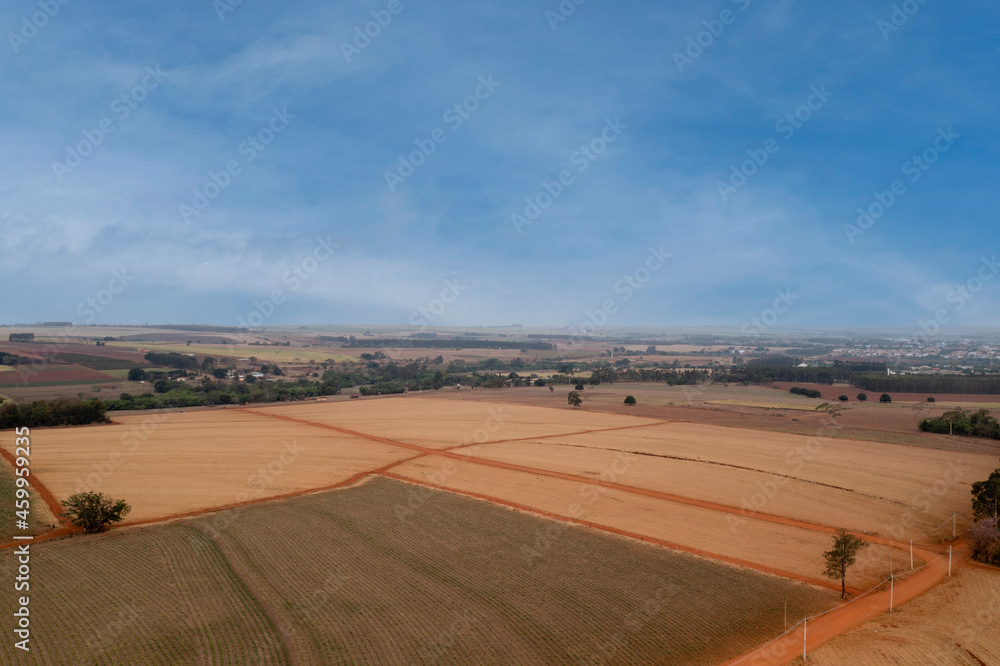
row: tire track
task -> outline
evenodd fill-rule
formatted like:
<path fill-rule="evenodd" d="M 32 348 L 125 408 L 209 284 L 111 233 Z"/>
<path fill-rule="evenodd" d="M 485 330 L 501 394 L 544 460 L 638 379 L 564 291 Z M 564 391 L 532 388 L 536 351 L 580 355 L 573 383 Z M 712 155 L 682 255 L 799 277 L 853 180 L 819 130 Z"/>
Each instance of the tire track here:
<path fill-rule="evenodd" d="M 256 602 L 267 618 L 272 630 L 277 636 L 287 661 L 292 666 L 297 666 L 303 663 L 301 656 L 287 636 L 281 627 L 293 627 L 292 621 L 288 620 L 284 621 L 280 618 L 277 610 L 263 598 L 259 591 L 250 584 L 248 576 L 239 568 L 227 547 L 208 530 L 194 523 L 185 523 L 186 526 L 196 531 L 212 543 L 234 577 L 244 588 L 249 596 Z"/>

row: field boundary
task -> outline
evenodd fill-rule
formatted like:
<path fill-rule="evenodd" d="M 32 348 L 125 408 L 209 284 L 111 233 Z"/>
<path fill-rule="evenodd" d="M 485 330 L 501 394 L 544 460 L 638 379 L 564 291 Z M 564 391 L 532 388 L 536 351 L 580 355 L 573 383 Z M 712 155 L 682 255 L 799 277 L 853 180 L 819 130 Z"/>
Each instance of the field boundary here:
<path fill-rule="evenodd" d="M 661 539 L 593 522 L 561 515 L 541 509 L 475 492 L 455 489 L 406 477 L 388 471 L 379 474 L 384 477 L 403 482 L 477 499 L 508 508 L 529 513 L 560 522 L 569 523 L 587 527 L 604 532 L 698 556 L 812 585 L 840 591 L 840 586 L 825 580 L 812 578 L 765 565 L 678 544 Z M 853 592 L 861 592 L 855 588 L 847 588 Z"/>

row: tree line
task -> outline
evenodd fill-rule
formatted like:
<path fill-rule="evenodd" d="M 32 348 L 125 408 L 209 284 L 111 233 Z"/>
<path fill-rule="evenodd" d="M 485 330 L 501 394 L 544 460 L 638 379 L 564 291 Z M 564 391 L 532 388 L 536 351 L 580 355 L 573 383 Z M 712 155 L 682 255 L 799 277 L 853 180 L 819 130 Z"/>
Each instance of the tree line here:
<path fill-rule="evenodd" d="M 149 352 L 143 357 L 149 362 L 155 365 L 187 370 L 196 370 L 200 367 L 196 357 L 176 352 Z"/>
<path fill-rule="evenodd" d="M 979 437 L 995 439 L 1000 439 L 1000 422 L 985 409 L 970 413 L 960 409 L 949 411 L 938 417 L 924 418 L 918 426 L 921 431 L 942 434 Z"/>
<path fill-rule="evenodd" d="M 29 404 L 17 404 L 9 401 L 0 406 L 0 430 L 18 427 L 33 427 L 79 425 L 110 422 L 106 415 L 107 407 L 101 400 L 94 399 L 85 401 L 74 399 L 37 400 Z"/>
<path fill-rule="evenodd" d="M 920 393 L 929 394 L 984 394 L 993 395 L 1000 394 L 1000 375 L 952 375 L 930 374 L 883 375 L 861 374 L 853 379 L 852 384 L 858 388 L 876 392 Z"/>
<path fill-rule="evenodd" d="M 356 340 L 352 335 L 344 347 L 383 348 L 416 348 L 439 349 L 496 349 L 503 348 L 508 349 L 515 348 L 529 350 L 555 350 L 554 344 L 547 342 L 508 340 L 458 339 L 433 340 L 429 339 L 407 339 L 379 338 Z"/>

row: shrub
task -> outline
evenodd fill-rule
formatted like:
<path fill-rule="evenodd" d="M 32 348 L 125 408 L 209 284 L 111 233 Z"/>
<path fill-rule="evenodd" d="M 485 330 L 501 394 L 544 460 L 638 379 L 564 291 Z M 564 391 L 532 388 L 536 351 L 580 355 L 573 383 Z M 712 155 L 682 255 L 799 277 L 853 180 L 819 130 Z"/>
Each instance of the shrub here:
<path fill-rule="evenodd" d="M 842 402 L 846 402 L 849 400 L 848 396 L 844 395 L 840 395 L 838 398 L 838 400 Z"/>
<path fill-rule="evenodd" d="M 90 491 L 73 495 L 68 499 L 61 502 L 64 508 L 62 515 L 67 518 L 75 525 L 83 528 L 86 533 L 104 532 L 112 523 L 119 522 L 130 512 L 131 508 L 123 499 L 113 500 L 100 493 Z"/>
<path fill-rule="evenodd" d="M 990 564 L 1000 565 L 1000 528 L 995 518 L 986 518 L 973 524 L 968 533 L 973 559 Z"/>
<path fill-rule="evenodd" d="M 633 396 L 629 395 L 624 399 L 624 404 L 629 405 L 633 405 L 638 404 L 636 400 Z"/>
<path fill-rule="evenodd" d="M 892 401 L 891 397 L 888 393 L 884 393 L 880 396 L 879 401 L 882 403 L 891 403 Z"/>

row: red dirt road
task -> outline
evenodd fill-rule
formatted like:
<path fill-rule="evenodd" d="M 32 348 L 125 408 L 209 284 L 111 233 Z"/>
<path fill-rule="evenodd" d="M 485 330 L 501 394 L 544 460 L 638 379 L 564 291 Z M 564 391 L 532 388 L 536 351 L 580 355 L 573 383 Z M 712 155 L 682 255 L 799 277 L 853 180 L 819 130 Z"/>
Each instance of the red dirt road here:
<path fill-rule="evenodd" d="M 890 607 L 890 591 L 883 591 L 860 598 L 836 608 L 808 622 L 806 629 L 800 626 L 774 641 L 729 663 L 730 665 L 789 664 L 803 654 L 803 631 L 807 632 L 806 654 L 826 642 L 868 620 L 887 612 Z M 896 607 L 924 593 L 948 575 L 949 559 L 947 554 L 929 562 L 923 569 L 896 582 L 892 591 L 892 608 Z M 964 563 L 968 557 L 967 546 L 960 539 L 955 545 L 952 567 Z M 923 553 L 924 558 L 931 553 Z"/>

